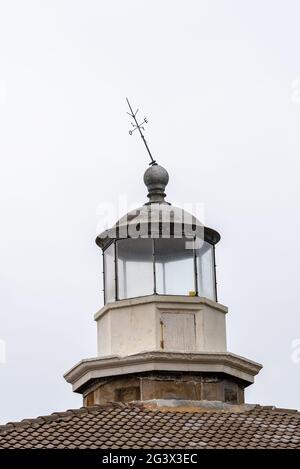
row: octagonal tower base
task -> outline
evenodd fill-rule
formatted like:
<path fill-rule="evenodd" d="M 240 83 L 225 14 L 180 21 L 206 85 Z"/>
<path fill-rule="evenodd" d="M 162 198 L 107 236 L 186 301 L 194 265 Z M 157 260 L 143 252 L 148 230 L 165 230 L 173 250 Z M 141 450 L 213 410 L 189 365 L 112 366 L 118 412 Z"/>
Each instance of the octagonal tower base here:
<path fill-rule="evenodd" d="M 244 388 L 254 382 L 254 376 L 261 370 L 261 365 L 239 356 L 227 352 L 225 316 L 228 308 L 205 298 L 194 297 L 164 296 L 151 296 L 119 301 L 105 305 L 95 316 L 98 329 L 98 357 L 81 361 L 65 374 L 65 379 L 73 385 L 73 390 L 83 395 L 85 405 L 92 405 L 106 402 L 160 399 L 208 400 L 239 404 L 244 403 Z"/>

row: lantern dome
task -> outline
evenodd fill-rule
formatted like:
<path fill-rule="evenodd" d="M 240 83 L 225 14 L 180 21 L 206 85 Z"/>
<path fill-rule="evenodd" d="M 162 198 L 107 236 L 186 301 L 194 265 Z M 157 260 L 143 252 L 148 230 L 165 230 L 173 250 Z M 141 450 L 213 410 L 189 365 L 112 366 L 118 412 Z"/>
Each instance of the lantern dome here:
<path fill-rule="evenodd" d="M 169 177 L 167 171 L 161 166 L 154 164 L 144 173 L 144 181 L 149 191 L 148 195 L 149 201 L 144 205 L 127 213 L 111 227 L 97 236 L 96 243 L 103 249 L 104 269 L 104 303 L 125 299 L 155 294 L 168 295 L 203 296 L 215 301 L 217 300 L 215 268 L 215 255 L 214 246 L 221 239 L 218 232 L 202 224 L 195 216 L 183 209 L 176 207 L 165 201 L 165 190 Z"/>

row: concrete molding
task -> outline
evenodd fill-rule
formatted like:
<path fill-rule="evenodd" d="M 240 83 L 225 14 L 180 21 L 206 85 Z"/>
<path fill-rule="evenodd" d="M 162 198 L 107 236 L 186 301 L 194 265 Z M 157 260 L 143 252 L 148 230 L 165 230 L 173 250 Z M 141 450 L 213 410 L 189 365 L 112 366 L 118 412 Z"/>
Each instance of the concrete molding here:
<path fill-rule="evenodd" d="M 96 379 L 100 378 L 155 371 L 182 372 L 199 372 L 222 373 L 239 379 L 245 382 L 246 387 L 254 382 L 254 377 L 261 370 L 262 365 L 240 356 L 229 353 L 220 353 L 202 352 L 192 353 L 170 352 L 144 352 L 137 354 L 125 357 L 113 356 L 101 358 L 97 357 L 83 360 L 63 375 L 67 382 L 71 383 L 74 391 L 80 393 L 83 386 Z"/>
<path fill-rule="evenodd" d="M 204 297 L 195 297 L 172 295 L 150 295 L 129 299 L 120 300 L 104 305 L 94 316 L 94 320 L 96 321 L 110 310 L 119 308 L 123 308 L 127 306 L 144 305 L 142 304 L 155 303 L 159 309 L 160 308 L 159 304 L 162 304 L 162 309 L 164 304 L 174 305 L 174 308 L 178 307 L 178 305 L 182 305 L 186 308 L 190 306 L 206 305 L 222 312 L 225 314 L 228 312 L 228 308 L 226 306 Z"/>

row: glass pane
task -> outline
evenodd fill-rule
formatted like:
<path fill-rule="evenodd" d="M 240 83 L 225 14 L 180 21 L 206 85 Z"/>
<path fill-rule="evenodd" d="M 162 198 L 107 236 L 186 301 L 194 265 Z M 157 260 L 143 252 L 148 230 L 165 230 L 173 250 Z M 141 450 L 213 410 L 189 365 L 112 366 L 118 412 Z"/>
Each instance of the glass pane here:
<path fill-rule="evenodd" d="M 184 238 L 177 239 L 175 238 L 170 238 L 168 239 L 155 239 L 156 280 L 157 292 L 158 294 L 173 295 L 189 295 L 189 293 L 195 291 L 194 262 L 193 255 L 192 242 Z"/>
<path fill-rule="evenodd" d="M 208 243 L 204 241 L 202 247 L 196 250 L 197 259 L 198 277 L 198 292 L 199 296 L 205 297 L 214 300 L 216 299 L 215 290 L 215 280 L 214 263 L 213 246 Z"/>
<path fill-rule="evenodd" d="M 152 253 L 152 239 L 139 239 L 126 239 L 117 241 L 118 273 L 118 298 L 122 299 L 149 295 L 153 294 L 154 290 L 153 262 Z"/>
<path fill-rule="evenodd" d="M 114 251 L 114 242 L 104 251 L 104 261 L 105 283 L 105 299 L 106 303 L 115 301 L 115 274 Z"/>

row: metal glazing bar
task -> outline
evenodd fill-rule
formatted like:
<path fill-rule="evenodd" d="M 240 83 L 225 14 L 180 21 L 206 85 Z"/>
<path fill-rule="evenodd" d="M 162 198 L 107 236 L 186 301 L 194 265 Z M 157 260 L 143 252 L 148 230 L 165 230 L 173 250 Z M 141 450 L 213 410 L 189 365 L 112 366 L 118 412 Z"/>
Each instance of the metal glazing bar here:
<path fill-rule="evenodd" d="M 117 243 L 115 239 L 114 244 L 114 254 L 115 272 L 115 301 L 119 300 L 118 299 L 118 267 L 117 250 Z"/>
<path fill-rule="evenodd" d="M 105 265 L 104 252 L 102 252 L 102 267 L 103 283 L 103 298 L 104 304 L 106 304 L 106 300 L 105 287 Z"/>
<path fill-rule="evenodd" d="M 195 242 L 196 238 L 194 238 L 193 243 L 193 252 L 194 270 L 194 276 L 195 288 L 196 296 L 198 296 L 198 278 L 197 261 L 197 257 L 195 245 L 197 244 Z"/>
<path fill-rule="evenodd" d="M 155 240 L 156 239 L 152 238 L 152 253 L 153 271 L 153 292 L 156 296 L 157 293 L 156 282 L 156 269 L 155 252 Z"/>
<path fill-rule="evenodd" d="M 216 269 L 217 266 L 216 265 L 215 247 L 213 244 L 213 265 L 214 281 L 215 297 L 215 301 L 218 302 L 217 287 Z"/>

